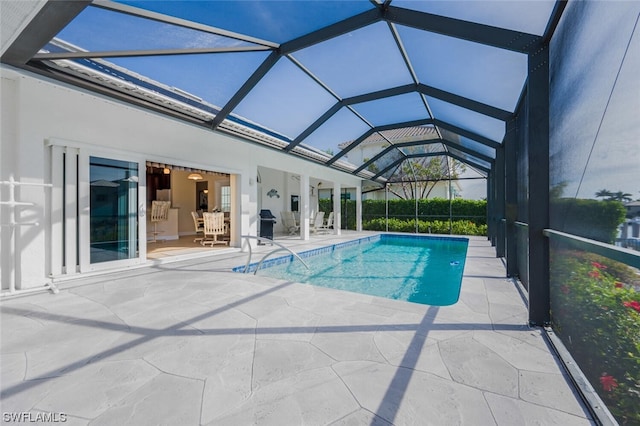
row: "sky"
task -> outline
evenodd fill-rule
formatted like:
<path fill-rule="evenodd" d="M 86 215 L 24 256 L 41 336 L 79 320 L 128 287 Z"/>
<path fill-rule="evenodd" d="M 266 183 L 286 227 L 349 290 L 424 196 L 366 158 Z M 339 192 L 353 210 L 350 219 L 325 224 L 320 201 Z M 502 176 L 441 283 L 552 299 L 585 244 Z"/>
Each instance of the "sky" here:
<path fill-rule="evenodd" d="M 233 112 L 293 140 L 340 99 L 415 82 L 397 46 L 398 41 L 404 46 L 419 82 L 431 85 L 502 108 L 514 108 L 526 78 L 526 55 L 516 53 L 397 25 L 392 29 L 385 22 L 378 22 L 294 52 L 291 60 L 282 57 Z M 283 42 L 373 8 L 368 0 L 352 1 L 195 1 L 179 2 L 163 1 L 121 2 L 126 4 L 199 22 L 276 43 Z M 268 55 L 264 52 L 128 58 L 109 58 L 111 62 L 163 83 L 197 95 L 215 106 L 223 106 Z M 252 45 L 235 39 L 185 29 L 90 7 L 60 34 L 61 38 L 89 50 L 144 49 Z M 338 152 L 337 144 L 353 139 L 373 125 L 388 124 L 390 120 L 403 121 L 431 117 L 423 101 L 415 102 L 410 109 L 377 99 L 365 107 L 354 106 L 359 116 L 350 111 L 342 111 L 303 142 L 318 149 Z M 442 3 L 398 2 L 403 6 L 468 18 L 490 24 L 501 22 L 520 14 L 525 6 L 530 10 L 527 25 L 543 27 L 549 12 L 546 2 L 522 3 L 519 13 L 501 3 L 454 2 Z M 460 117 L 456 124 L 500 142 L 504 132 L 504 124 L 437 99 L 425 99 L 435 117 L 450 121 Z M 324 87 L 300 69 L 297 62 L 323 82 Z"/>
<path fill-rule="evenodd" d="M 417 81 L 512 112 L 526 81 L 528 59 L 525 55 L 402 26 L 378 22 L 292 53 L 291 60 L 282 57 L 233 112 L 293 140 L 341 99 Z M 584 37 L 584 45 L 572 50 L 557 71 L 563 76 L 567 67 L 585 74 L 578 79 L 566 78 L 556 85 L 556 93 L 562 93 L 554 107 L 563 114 L 552 116 L 552 147 L 565 153 L 556 163 L 552 179 L 556 184 L 565 178 L 568 191 L 585 197 L 601 187 L 629 192 L 640 190 L 621 186 L 639 176 L 638 127 L 626 128 L 628 121 L 637 122 L 639 103 L 637 80 L 631 76 L 640 74 L 638 36 L 631 37 L 631 54 L 625 54 L 622 48 L 603 50 L 606 57 L 592 64 L 587 53 L 597 40 L 611 40 L 599 33 Z M 198 1 L 181 2 L 163 1 L 121 2 L 236 32 L 246 32 L 249 36 L 272 43 L 282 43 L 372 8 L 369 0 L 347 1 Z M 339 151 L 338 144 L 356 138 L 372 126 L 429 117 L 431 113 L 437 118 L 499 142 L 504 134 L 504 123 L 438 99 L 413 93 L 353 105 L 352 111 L 344 107 L 302 142 L 321 150 Z M 253 42 L 177 27 L 89 7 L 58 36 L 85 49 L 98 51 L 141 49 L 252 46 Z M 268 51 L 218 54 L 125 58 L 109 58 L 112 62 L 162 83 L 192 93 L 217 106 L 223 106 L 267 57 Z M 554 1 L 466 1 L 426 2 L 393 0 L 393 5 L 542 35 Z M 602 11 L 588 18 L 626 26 L 619 34 L 635 34 L 627 19 L 602 6 Z M 603 84 L 578 84 L 614 74 L 621 72 L 611 91 Z M 591 140 L 592 151 L 576 150 L 567 157 L 566 145 Z M 405 50 L 415 74 L 411 73 L 397 47 L 399 42 Z M 608 97 L 614 100 L 606 111 L 598 110 Z M 477 192 L 473 183 L 465 189 L 465 195 Z M 323 82 L 324 87 L 303 71 L 301 66 Z M 619 166 L 616 173 L 610 173 L 613 162 Z M 579 88 L 566 85 L 573 81 Z"/>
<path fill-rule="evenodd" d="M 588 9 L 581 4 L 570 4 L 565 13 L 565 18 L 579 20 L 580 26 L 568 25 L 560 28 L 551 45 L 551 106 L 550 122 L 551 186 L 564 184 L 564 197 L 595 198 L 596 192 L 604 189 L 614 192 L 622 191 L 631 194 L 633 199 L 640 199 L 640 98 L 640 26 L 640 3 L 592 2 Z M 630 4 L 635 8 L 635 14 L 629 11 Z"/>

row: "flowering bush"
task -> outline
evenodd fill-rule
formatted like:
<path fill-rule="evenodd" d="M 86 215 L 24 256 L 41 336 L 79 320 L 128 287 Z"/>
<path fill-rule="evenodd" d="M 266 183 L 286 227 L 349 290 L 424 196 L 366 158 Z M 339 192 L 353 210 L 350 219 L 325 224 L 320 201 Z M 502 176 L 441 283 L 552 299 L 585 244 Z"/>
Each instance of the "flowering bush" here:
<path fill-rule="evenodd" d="M 553 328 L 561 338 L 584 373 L 616 419 L 623 425 L 640 425 L 640 295 L 638 291 L 639 277 L 635 271 L 623 264 L 593 254 L 569 250 L 553 249 L 551 257 L 551 300 Z"/>

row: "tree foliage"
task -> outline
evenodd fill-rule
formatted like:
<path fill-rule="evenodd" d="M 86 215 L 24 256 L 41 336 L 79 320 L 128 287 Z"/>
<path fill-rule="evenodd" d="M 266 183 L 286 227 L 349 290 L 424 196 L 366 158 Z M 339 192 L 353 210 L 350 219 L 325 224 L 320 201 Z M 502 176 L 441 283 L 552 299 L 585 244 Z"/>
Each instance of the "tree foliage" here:
<path fill-rule="evenodd" d="M 596 198 L 603 198 L 604 201 L 611 201 L 628 202 L 632 201 L 632 194 L 621 191 L 613 192 L 606 189 L 603 189 L 596 192 Z"/>
<path fill-rule="evenodd" d="M 400 166 L 393 176 L 389 180 L 391 184 L 388 190 L 401 199 L 427 199 L 438 182 L 450 179 L 457 179 L 461 173 L 465 171 L 466 167 L 463 163 L 445 156 L 437 156 L 405 160 Z"/>
<path fill-rule="evenodd" d="M 607 243 L 614 243 L 618 227 L 625 219 L 626 210 L 621 202 L 610 200 L 605 202 L 589 199 L 560 198 L 551 201 L 550 208 L 550 221 L 553 228 L 565 232 L 575 235 Z"/>

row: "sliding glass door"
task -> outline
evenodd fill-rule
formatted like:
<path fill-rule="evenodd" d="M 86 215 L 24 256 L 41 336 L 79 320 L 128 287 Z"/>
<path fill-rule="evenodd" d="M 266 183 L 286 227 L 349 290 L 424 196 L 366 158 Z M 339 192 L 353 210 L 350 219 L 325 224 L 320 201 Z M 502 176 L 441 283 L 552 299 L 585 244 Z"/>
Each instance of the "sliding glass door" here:
<path fill-rule="evenodd" d="M 90 230 L 89 234 L 90 242 L 90 264 L 94 264 L 139 258 L 138 218 L 139 163 L 91 156 L 89 169 L 90 195 Z"/>

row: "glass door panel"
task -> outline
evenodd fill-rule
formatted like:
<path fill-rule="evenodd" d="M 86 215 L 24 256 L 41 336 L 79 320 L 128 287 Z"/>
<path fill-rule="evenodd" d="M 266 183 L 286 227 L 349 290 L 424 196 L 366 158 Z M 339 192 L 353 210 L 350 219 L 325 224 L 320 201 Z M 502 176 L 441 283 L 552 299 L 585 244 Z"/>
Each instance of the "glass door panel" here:
<path fill-rule="evenodd" d="M 90 156 L 90 264 L 137 258 L 138 254 L 138 163 Z"/>

